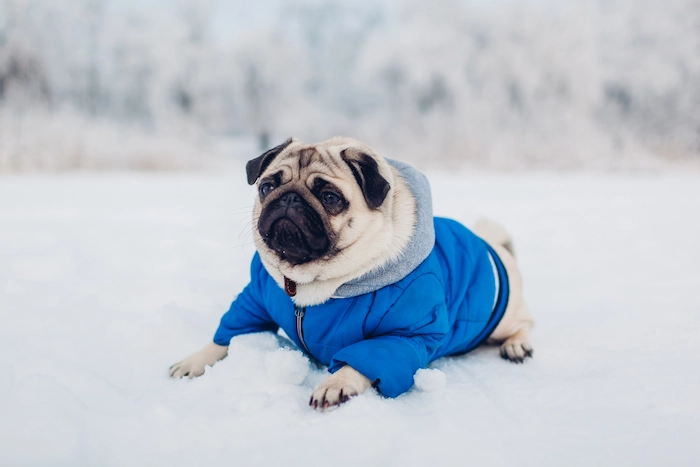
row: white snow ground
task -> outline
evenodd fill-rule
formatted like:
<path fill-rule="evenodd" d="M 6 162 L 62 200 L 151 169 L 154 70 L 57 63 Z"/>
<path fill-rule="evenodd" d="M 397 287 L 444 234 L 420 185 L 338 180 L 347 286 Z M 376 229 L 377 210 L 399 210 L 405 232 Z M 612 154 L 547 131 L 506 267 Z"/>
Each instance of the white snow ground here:
<path fill-rule="evenodd" d="M 700 175 L 433 175 L 435 212 L 469 222 L 482 213 L 503 222 L 513 233 L 526 282 L 526 296 L 538 321 L 533 337 L 534 359 L 521 366 L 502 361 L 495 347 L 482 348 L 464 357 L 443 359 L 430 366 L 434 371 L 418 375 L 418 386 L 393 401 L 370 392 L 329 413 L 316 413 L 306 406 L 312 389 L 326 374 L 271 335 L 254 335 L 233 339 L 230 356 L 196 380 L 169 380 L 168 366 L 207 343 L 230 302 L 246 283 L 251 254 L 249 215 L 254 190 L 246 185 L 242 173 L 183 175 L 87 175 L 9 176 L 0 178 L 0 466 L 41 465 L 168 466 L 187 465 L 422 465 L 540 465 L 699 465 L 700 456 Z"/>

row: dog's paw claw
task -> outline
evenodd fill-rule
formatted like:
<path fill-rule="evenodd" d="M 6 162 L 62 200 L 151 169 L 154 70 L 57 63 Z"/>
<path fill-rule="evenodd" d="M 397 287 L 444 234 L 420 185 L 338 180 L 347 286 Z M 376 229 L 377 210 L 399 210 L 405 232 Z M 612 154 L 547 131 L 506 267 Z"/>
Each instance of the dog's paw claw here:
<path fill-rule="evenodd" d="M 371 386 L 371 381 L 351 367 L 346 365 L 320 383 L 317 388 L 313 391 L 309 405 L 315 409 L 324 410 L 330 409 L 346 402 L 355 396 L 359 395 Z"/>
<path fill-rule="evenodd" d="M 531 345 L 527 342 L 523 342 L 519 340 L 507 340 L 500 347 L 500 357 L 515 363 L 524 363 L 526 358 L 532 358 L 533 352 Z"/>
<path fill-rule="evenodd" d="M 170 367 L 169 372 L 170 377 L 173 378 L 180 378 L 183 376 L 182 373 L 182 367 L 181 362 L 178 362 Z"/>
<path fill-rule="evenodd" d="M 319 409 L 324 411 L 348 401 L 353 396 L 357 395 L 357 393 L 347 393 L 342 389 L 339 390 L 335 388 L 318 388 L 311 397 L 309 405 L 315 409 Z"/>
<path fill-rule="evenodd" d="M 207 366 L 212 366 L 218 361 L 224 358 L 227 354 L 228 346 L 221 346 L 212 342 L 199 351 L 180 361 L 174 364 L 170 368 L 170 377 L 177 378 L 187 377 L 191 379 L 203 375 Z"/>
<path fill-rule="evenodd" d="M 176 379 L 187 377 L 191 379 L 202 375 L 205 371 L 205 365 L 195 365 L 189 364 L 185 361 L 173 365 L 170 369 L 170 377 Z"/>

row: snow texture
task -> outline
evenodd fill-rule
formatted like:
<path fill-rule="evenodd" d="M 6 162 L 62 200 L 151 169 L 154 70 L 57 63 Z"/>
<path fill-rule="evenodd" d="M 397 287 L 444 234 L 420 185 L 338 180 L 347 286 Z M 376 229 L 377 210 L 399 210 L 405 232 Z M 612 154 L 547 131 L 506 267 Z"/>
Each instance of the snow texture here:
<path fill-rule="evenodd" d="M 525 278 L 525 293 L 538 323 L 533 334 L 534 358 L 521 366 L 501 360 L 495 347 L 483 347 L 465 356 L 441 359 L 416 375 L 416 387 L 396 399 L 386 399 L 371 391 L 326 414 L 308 408 L 309 395 L 327 372 L 311 364 L 284 336 L 257 334 L 233 339 L 229 356 L 197 379 L 170 380 L 167 367 L 210 341 L 221 315 L 246 283 L 251 255 L 250 214 L 254 192 L 240 172 L 210 174 L 9 176 L 0 179 L 0 465 L 60 466 L 221 465 L 385 465 L 492 465 L 543 466 L 698 465 L 700 458 L 700 317 L 700 178 L 696 175 L 463 175 L 432 173 L 435 212 L 470 223 L 483 213 L 504 223 L 513 234 Z"/>

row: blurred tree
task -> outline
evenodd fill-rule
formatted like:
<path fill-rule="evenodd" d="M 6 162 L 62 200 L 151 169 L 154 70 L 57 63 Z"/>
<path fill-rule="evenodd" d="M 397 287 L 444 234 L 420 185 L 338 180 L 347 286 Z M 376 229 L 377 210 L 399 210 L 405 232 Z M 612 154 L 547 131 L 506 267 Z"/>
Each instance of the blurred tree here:
<path fill-rule="evenodd" d="M 0 6 L 0 103 L 9 101 L 16 107 L 23 107 L 37 102 L 47 104 L 51 96 L 51 91 L 40 51 L 40 40 L 34 33 L 30 10 L 28 2 L 15 0 L 5 0 Z"/>
<path fill-rule="evenodd" d="M 100 32 L 103 26 L 104 4 L 104 0 L 89 0 L 86 6 L 88 47 L 89 49 L 88 56 L 87 81 L 86 98 L 87 102 L 86 106 L 91 116 L 95 117 L 102 108 L 102 93 L 100 78 L 100 72 L 99 55 L 101 50 L 100 43 Z"/>
<path fill-rule="evenodd" d="M 237 89 L 238 100 L 243 106 L 241 125 L 244 130 L 255 135 L 260 149 L 269 149 L 271 138 L 286 138 L 294 128 L 298 128 L 312 108 L 306 104 L 308 97 L 309 67 L 302 50 L 286 42 L 284 37 L 276 32 L 252 34 L 242 38 L 233 52 L 232 59 L 236 68 L 231 78 Z"/>
<path fill-rule="evenodd" d="M 441 164 L 473 164 L 509 168 L 521 166 L 570 167 L 643 163 L 649 153 L 668 158 L 700 157 L 700 5 L 696 0 L 596 0 L 589 2 L 484 2 L 480 0 L 396 0 L 389 2 L 320 0 L 262 1 L 254 5 L 213 0 L 178 0 L 163 8 L 104 0 L 0 0 L 0 112 L 5 115 L 46 111 L 60 120 L 68 108 L 82 117 L 62 122 L 99 121 L 117 128 L 136 126 L 168 138 L 207 142 L 221 136 L 252 135 L 262 150 L 293 134 L 312 141 L 341 133 L 356 136 L 396 157 L 434 160 Z"/>

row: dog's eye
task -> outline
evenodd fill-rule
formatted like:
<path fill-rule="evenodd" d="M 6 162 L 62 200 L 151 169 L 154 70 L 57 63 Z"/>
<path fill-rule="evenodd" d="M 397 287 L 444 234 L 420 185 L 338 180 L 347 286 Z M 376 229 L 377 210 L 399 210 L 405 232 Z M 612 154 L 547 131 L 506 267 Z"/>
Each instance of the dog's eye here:
<path fill-rule="evenodd" d="M 341 201 L 341 200 L 340 196 L 335 193 L 331 192 L 324 192 L 321 197 L 322 202 L 327 205 L 332 205 L 336 204 Z"/>
<path fill-rule="evenodd" d="M 260 195 L 263 197 L 267 196 L 275 187 L 272 183 L 263 183 L 259 188 Z"/>

